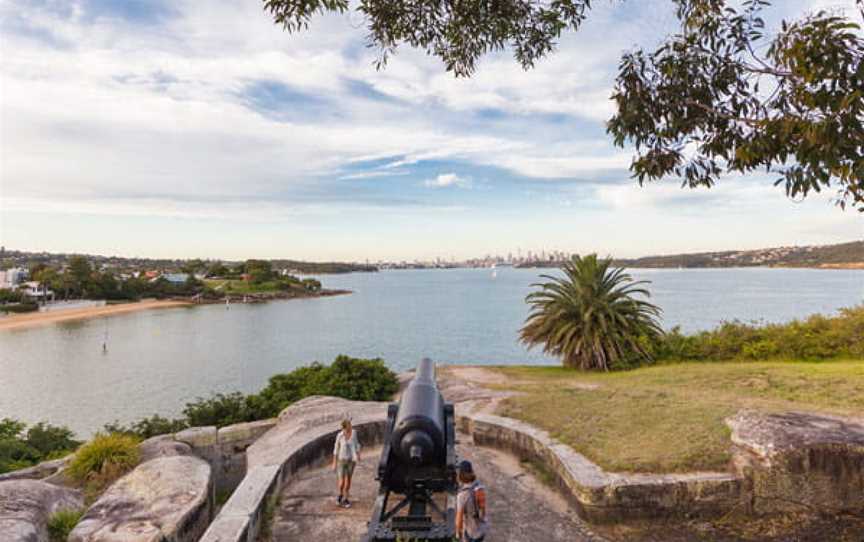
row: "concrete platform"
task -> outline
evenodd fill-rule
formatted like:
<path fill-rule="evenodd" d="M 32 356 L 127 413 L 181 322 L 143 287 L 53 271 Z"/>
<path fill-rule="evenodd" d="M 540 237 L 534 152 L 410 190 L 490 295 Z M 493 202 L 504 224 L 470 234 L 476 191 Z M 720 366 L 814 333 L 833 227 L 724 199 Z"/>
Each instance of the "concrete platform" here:
<path fill-rule="evenodd" d="M 514 458 L 505 453 L 464 444 L 457 448 L 459 455 L 473 462 L 478 475 L 489 491 L 491 533 L 487 540 L 491 542 L 594 542 L 602 540 L 583 523 L 560 495 L 542 484 Z M 366 526 L 378 487 L 374 479 L 374 473 L 381 450 L 366 450 L 355 473 L 352 491 L 352 508 L 348 510 L 337 507 L 335 474 L 328 468 L 321 468 L 305 472 L 285 488 L 271 530 L 271 541 L 276 542 L 292 542 L 298 540 L 359 541 L 366 531 Z"/>

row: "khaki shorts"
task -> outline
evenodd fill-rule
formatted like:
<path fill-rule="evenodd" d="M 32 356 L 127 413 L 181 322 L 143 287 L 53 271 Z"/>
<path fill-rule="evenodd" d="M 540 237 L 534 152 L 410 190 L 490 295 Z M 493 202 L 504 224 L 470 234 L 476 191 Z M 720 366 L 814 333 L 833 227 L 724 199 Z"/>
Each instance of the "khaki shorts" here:
<path fill-rule="evenodd" d="M 357 462 L 350 460 L 339 460 L 337 463 L 337 474 L 339 478 L 348 477 L 352 477 Z"/>

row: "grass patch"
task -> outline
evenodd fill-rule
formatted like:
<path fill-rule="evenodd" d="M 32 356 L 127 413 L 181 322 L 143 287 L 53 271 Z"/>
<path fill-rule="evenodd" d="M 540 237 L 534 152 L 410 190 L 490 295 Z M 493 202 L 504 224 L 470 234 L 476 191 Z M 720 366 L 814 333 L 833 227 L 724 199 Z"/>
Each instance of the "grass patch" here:
<path fill-rule="evenodd" d="M 70 478 L 85 487 L 85 493 L 89 498 L 108 487 L 111 483 L 133 468 L 139 463 L 140 455 L 138 446 L 140 439 L 128 434 L 115 433 L 113 434 L 98 434 L 91 441 L 79 448 L 66 471 Z"/>
<path fill-rule="evenodd" d="M 49 536 L 51 542 L 65 542 L 71 532 L 80 520 L 84 513 L 84 509 L 77 510 L 75 509 L 64 509 L 53 513 L 49 518 L 47 524 L 47 528 Z"/>
<path fill-rule="evenodd" d="M 744 407 L 768 411 L 805 410 L 858 416 L 864 409 L 864 360 L 815 362 L 743 362 L 667 364 L 618 373 L 587 374 L 556 367 L 516 367 L 495 369 L 511 378 L 512 384 L 495 386 L 523 392 L 502 402 L 501 414 L 531 423 L 546 430 L 607 470 L 637 472 L 678 472 L 725 469 L 730 458 L 729 431 L 723 420 Z"/>

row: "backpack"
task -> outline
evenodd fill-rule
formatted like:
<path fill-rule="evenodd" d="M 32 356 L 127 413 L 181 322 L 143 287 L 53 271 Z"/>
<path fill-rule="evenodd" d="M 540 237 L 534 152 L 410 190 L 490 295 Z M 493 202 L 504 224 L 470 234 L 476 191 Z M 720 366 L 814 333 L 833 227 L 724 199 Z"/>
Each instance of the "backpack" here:
<path fill-rule="evenodd" d="M 469 489 L 471 496 L 473 507 L 473 515 L 475 519 L 481 522 L 485 522 L 486 500 L 486 489 L 480 484 L 478 483 Z"/>

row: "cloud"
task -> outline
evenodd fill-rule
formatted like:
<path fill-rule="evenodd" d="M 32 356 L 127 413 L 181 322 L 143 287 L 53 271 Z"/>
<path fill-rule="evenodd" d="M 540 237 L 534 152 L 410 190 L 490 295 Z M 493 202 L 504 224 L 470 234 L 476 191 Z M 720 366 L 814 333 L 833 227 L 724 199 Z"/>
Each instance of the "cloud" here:
<path fill-rule="evenodd" d="M 0 89 L 0 206 L 16 214 L 122 216 L 236 220 L 240 232 L 245 221 L 303 215 L 305 224 L 344 217 L 346 221 L 372 209 L 431 215 L 445 209 L 486 209 L 496 221 L 505 216 L 526 216 L 525 206 L 554 206 L 575 215 L 588 207 L 623 212 L 643 204 L 651 208 L 679 210 L 678 199 L 687 196 L 673 180 L 662 197 L 633 189 L 627 169 L 632 155 L 613 146 L 602 123 L 613 112 L 609 97 L 621 51 L 661 39 L 674 20 L 669 0 L 599 3 L 580 32 L 563 34 L 556 52 L 526 73 L 506 51 L 483 58 L 473 79 L 456 79 L 423 52 L 402 47 L 383 72 L 372 68 L 373 52 L 364 47 L 364 32 L 350 16 L 317 16 L 308 31 L 290 35 L 274 24 L 258 3 L 240 0 L 113 1 L 107 0 L 9 0 L 0 3 Z M 3 233 L 7 246 L 27 227 L 4 216 Z M 752 194 L 755 202 L 783 196 L 773 192 Z M 570 215 L 560 215 L 561 231 L 569 231 Z M 687 204 L 704 210 L 710 203 L 698 198 Z"/>
<path fill-rule="evenodd" d="M 454 173 L 438 174 L 435 178 L 424 181 L 424 186 L 431 188 L 447 188 L 451 187 L 466 188 L 471 187 L 471 181 L 469 178 L 461 177 Z"/>

